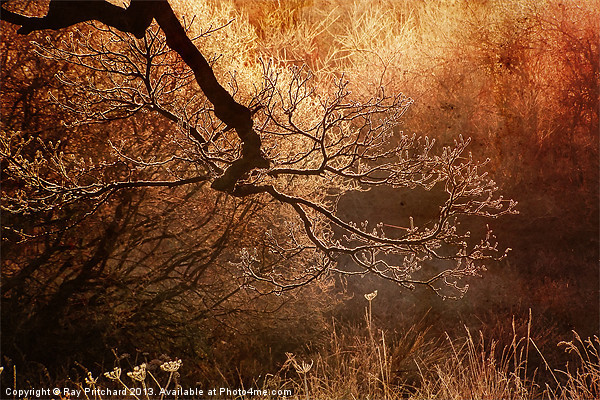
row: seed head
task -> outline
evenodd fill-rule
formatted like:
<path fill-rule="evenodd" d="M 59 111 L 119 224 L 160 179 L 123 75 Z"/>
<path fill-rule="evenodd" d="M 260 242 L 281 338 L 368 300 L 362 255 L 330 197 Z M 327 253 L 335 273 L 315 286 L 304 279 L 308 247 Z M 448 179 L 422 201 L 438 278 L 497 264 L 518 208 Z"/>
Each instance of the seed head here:
<path fill-rule="evenodd" d="M 126 373 L 132 379 L 136 381 L 140 381 L 141 382 L 145 380 L 146 374 L 146 364 L 144 363 L 139 366 L 134 367 L 134 371 Z"/>
<path fill-rule="evenodd" d="M 91 372 L 88 372 L 88 374 L 86 378 L 85 379 L 85 383 L 89 386 L 94 386 L 96 383 L 98 379 L 99 378 L 96 378 L 94 379 Z"/>
<path fill-rule="evenodd" d="M 175 372 L 180 368 L 182 364 L 182 360 L 178 359 L 174 360 L 176 361 L 171 361 L 163 363 L 160 367 L 163 371 L 170 372 Z"/>
<path fill-rule="evenodd" d="M 377 295 L 378 293 L 376 289 L 374 292 L 366 294 L 364 296 L 368 301 L 372 301 Z"/>
<path fill-rule="evenodd" d="M 121 368 L 117 367 L 115 367 L 113 371 L 109 372 L 105 372 L 104 374 L 107 378 L 112 380 L 116 380 L 120 379 L 121 373 Z"/>

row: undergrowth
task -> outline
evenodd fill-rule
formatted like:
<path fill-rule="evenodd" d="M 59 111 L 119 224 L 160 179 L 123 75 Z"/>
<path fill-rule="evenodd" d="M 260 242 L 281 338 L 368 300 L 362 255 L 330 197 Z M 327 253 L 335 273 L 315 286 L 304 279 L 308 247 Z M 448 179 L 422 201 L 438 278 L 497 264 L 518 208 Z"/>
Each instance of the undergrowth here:
<path fill-rule="evenodd" d="M 65 386 L 81 391 L 79 398 L 100 400 L 117 399 L 147 399 L 209 398 L 264 399 L 286 398 L 295 399 L 568 399 L 578 400 L 599 398 L 600 392 L 600 339 L 596 336 L 584 339 L 573 331 L 573 340 L 558 343 L 571 358 L 563 367 L 549 366 L 531 334 L 531 313 L 527 325 L 527 335 L 520 336 L 512 320 L 513 334 L 509 345 L 499 349 L 498 340 L 484 337 L 482 333 L 473 334 L 468 328 L 462 337 L 453 338 L 447 333 L 443 339 L 430 334 L 429 329 L 420 322 L 402 332 L 379 329 L 372 318 L 371 305 L 376 293 L 365 296 L 370 304 L 365 309 L 365 321 L 359 325 L 341 325 L 334 320 L 331 324 L 329 336 L 316 344 L 306 346 L 307 350 L 304 354 L 287 354 L 287 359 L 275 373 L 256 378 L 252 387 L 241 384 L 221 383 L 212 388 L 198 387 L 192 389 L 189 385 L 180 383 L 180 367 L 184 370 L 186 362 L 179 359 L 170 360 L 164 356 L 128 368 L 119 366 L 124 357 L 117 357 L 116 366 L 110 371 L 93 372 L 80 365 L 82 378 L 72 380 Z M 15 384 L 18 378 L 15 371 L 1 371 L 6 375 L 12 373 Z M 546 373 L 551 379 L 543 381 L 539 377 L 540 373 Z M 540 359 L 542 363 L 532 363 L 533 358 Z M 62 394 L 55 398 L 68 398 Z"/>
<path fill-rule="evenodd" d="M 417 100 L 403 127 L 443 140 L 460 134 L 472 136 L 492 160 L 491 168 L 520 193 L 522 187 L 529 189 L 523 205 L 532 233 L 520 239 L 522 248 L 528 248 L 526 240 L 546 245 L 532 256 L 524 251 L 514 262 L 526 267 L 529 255 L 541 266 L 532 275 L 551 268 L 559 276 L 532 280 L 534 287 L 525 289 L 536 303 L 551 308 L 548 313 L 592 319 L 594 313 L 576 311 L 586 305 L 580 294 L 587 289 L 585 276 L 575 286 L 564 274 L 567 266 L 577 265 L 579 255 L 563 242 L 562 236 L 572 237 L 582 248 L 597 244 L 583 241 L 579 230 L 597 222 L 597 111 L 598 89 L 597 0 L 576 2 L 542 1 L 437 2 L 309 0 L 278 1 L 181 2 L 180 12 L 203 16 L 204 25 L 192 25 L 194 36 L 217 26 L 226 26 L 197 44 L 214 61 L 216 74 L 226 83 L 230 72 L 237 71 L 237 84 L 247 92 L 261 75 L 258 57 L 275 59 L 286 64 L 308 65 L 315 75 L 335 73 L 351 76 L 357 96 L 377 86 L 406 93 Z M 585 338 L 573 331 L 571 339 L 557 343 L 570 359 L 565 365 L 544 354 L 540 342 L 548 339 L 532 334 L 532 319 L 529 315 L 525 334 L 513 324 L 508 338 L 465 327 L 463 336 L 451 332 L 440 337 L 422 322 L 398 332 L 379 328 L 370 311 L 376 297 L 369 294 L 365 322 L 345 325 L 333 319 L 327 334 L 293 353 L 270 374 L 255 377 L 252 389 L 263 391 L 293 390 L 293 399 L 600 399 L 600 339 L 596 336 Z M 179 398 L 180 372 L 192 377 L 210 368 L 211 377 L 236 366 L 193 360 L 182 354 L 183 364 L 168 359 L 144 360 L 126 366 L 117 361 L 112 368 L 81 368 L 65 385 L 74 389 L 141 389 L 135 394 L 117 398 Z M 6 364 L 2 374 L 3 387 L 32 388 L 36 385 L 19 381 L 19 371 Z M 252 388 L 223 375 L 221 386 L 245 390 Z M 513 298 L 519 286 L 508 276 L 506 298 Z M 97 392 L 82 397 L 97 400 L 114 398 Z M 236 396 L 236 398 L 283 398 L 278 395 Z M 539 222 L 556 217 L 558 222 L 549 228 Z M 240 377 L 253 374 L 238 364 Z M 175 390 L 173 396 L 161 395 L 160 389 Z M 553 235 L 562 234 L 557 246 Z M 593 257 L 592 268 L 597 268 L 597 257 Z M 596 294 L 594 279 L 588 279 Z"/>

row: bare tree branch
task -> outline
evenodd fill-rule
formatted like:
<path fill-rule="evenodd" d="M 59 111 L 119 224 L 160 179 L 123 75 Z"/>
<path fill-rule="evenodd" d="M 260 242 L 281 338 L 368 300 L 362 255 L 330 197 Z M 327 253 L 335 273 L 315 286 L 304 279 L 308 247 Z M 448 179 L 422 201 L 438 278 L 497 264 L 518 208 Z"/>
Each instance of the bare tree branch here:
<path fill-rule="evenodd" d="M 87 1 L 51 0 L 47 14 L 43 17 L 28 17 L 9 11 L 2 7 L 2 20 L 21 26 L 17 33 L 26 34 L 36 31 L 49 29 L 56 30 L 68 27 L 83 22 L 97 20 L 125 32 L 129 32 L 140 38 L 144 36 L 146 28 L 150 25 L 153 17 L 152 4 L 156 2 L 152 0 L 132 0 L 130 6 L 125 9 L 104 1 Z"/>
<path fill-rule="evenodd" d="M 22 26 L 18 33 L 26 34 L 38 30 L 49 29 L 58 30 L 84 21 L 96 20 L 122 31 L 132 33 L 141 39 L 154 17 L 165 34 L 169 46 L 176 51 L 193 71 L 197 81 L 204 93 L 214 106 L 215 115 L 228 126 L 235 129 L 240 139 L 243 143 L 241 157 L 232 164 L 221 177 L 213 182 L 212 187 L 225 192 L 233 190 L 239 179 L 254 168 L 267 168 L 270 163 L 261 155 L 261 139 L 253 129 L 252 113 L 248 108 L 236 102 L 233 98 L 218 82 L 211 67 L 186 33 L 167 0 L 132 0 L 128 8 L 124 9 L 103 1 L 70 1 L 52 0 L 47 15 L 41 18 L 21 16 L 3 9 L 3 20 Z"/>
<path fill-rule="evenodd" d="M 352 96 L 346 78 L 332 75 L 317 78 L 304 67 L 282 68 L 260 58 L 257 70 L 262 69 L 262 79 L 257 82 L 248 107 L 241 105 L 218 83 L 211 66 L 195 46 L 166 0 L 134 4 L 149 8 L 160 29 L 151 25 L 143 39 L 136 40 L 106 19 L 109 29 L 91 25 L 92 32 L 102 31 L 98 37 L 81 33 L 67 41 L 37 45 L 42 56 L 88 69 L 95 77 L 84 80 L 77 76 L 59 75 L 59 81 L 79 94 L 70 102 L 56 97 L 56 102 L 71 113 L 82 116 L 80 123 L 108 122 L 136 116 L 148 120 L 142 110 L 169 121 L 168 143 L 158 151 L 141 151 L 139 145 L 111 144 L 111 152 L 98 166 L 64 156 L 56 144 L 40 142 L 43 150 L 35 160 L 23 156 L 29 143 L 17 132 L 2 139 L 1 153 L 9 162 L 6 175 L 26 189 L 7 196 L 3 207 L 13 213 L 56 209 L 80 200 L 97 203 L 118 190 L 146 187 L 171 187 L 204 182 L 225 171 L 211 186 L 243 201 L 257 201 L 275 206 L 281 218 L 278 232 L 268 231 L 258 245 L 262 252 L 244 248 L 237 263 L 246 285 L 263 293 L 295 289 L 333 271 L 351 275 L 370 273 L 411 289 L 418 285 L 430 287 L 443 297 L 442 286 L 460 298 L 469 284 L 459 283 L 460 279 L 479 275 L 488 260 L 499 260 L 506 256 L 489 229 L 480 241 L 470 238 L 470 231 L 459 229 L 461 217 L 495 218 L 515 212 L 516 202 L 499 196 L 497 184 L 484 172 L 486 162 L 476 162 L 467 151 L 470 140 L 459 136 L 452 145 L 435 148 L 435 140 L 401 133 L 396 128 L 413 100 L 401 94 L 388 94 L 382 86 L 361 102 Z M 339 213 L 338 206 L 341 197 L 381 187 L 407 191 L 417 188 L 438 193 L 440 202 L 427 220 L 417 222 L 407 214 L 401 222 L 358 220 Z M 180 100 L 181 92 L 189 95 L 191 75 L 174 62 L 175 51 L 190 69 L 206 98 Z M 222 123 L 214 124 L 213 113 Z M 342 259 L 354 262 L 345 266 Z"/>

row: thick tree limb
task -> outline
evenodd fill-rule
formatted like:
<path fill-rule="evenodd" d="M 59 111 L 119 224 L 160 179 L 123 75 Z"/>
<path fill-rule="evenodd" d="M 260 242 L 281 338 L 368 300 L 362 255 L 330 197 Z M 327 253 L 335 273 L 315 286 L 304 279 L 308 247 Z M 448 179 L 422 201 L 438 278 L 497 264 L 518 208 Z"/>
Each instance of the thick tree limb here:
<path fill-rule="evenodd" d="M 251 110 L 235 101 L 231 95 L 219 84 L 209 64 L 190 39 L 167 1 L 163 0 L 155 4 L 156 12 L 154 17 L 165 34 L 168 46 L 176 51 L 194 72 L 196 80 L 209 100 L 215 107 L 214 114 L 228 126 L 234 128 L 243 143 L 241 159 L 235 161 L 226 171 L 223 176 L 213 182 L 212 187 L 216 189 L 229 192 L 233 190 L 238 180 L 245 174 L 255 168 L 267 168 L 269 165 L 267 160 L 263 158 L 260 151 L 261 141 L 259 136 L 252 128 L 253 124 Z"/>
<path fill-rule="evenodd" d="M 140 39 L 154 18 L 165 34 L 168 46 L 179 54 L 194 73 L 196 80 L 209 101 L 213 104 L 215 115 L 229 127 L 234 128 L 242 143 L 242 157 L 231 164 L 222 176 L 213 182 L 212 187 L 217 190 L 229 192 L 233 191 L 239 179 L 254 168 L 267 168 L 270 164 L 261 154 L 261 139 L 253 129 L 252 113 L 248 108 L 236 102 L 230 94 L 219 84 L 210 65 L 188 36 L 167 0 L 132 0 L 128 8 L 124 9 L 104 1 L 69 1 L 51 0 L 47 15 L 43 17 L 27 17 L 2 9 L 2 20 L 21 26 L 18 32 L 22 34 L 28 34 L 34 31 L 47 29 L 56 30 L 82 22 L 96 20 L 122 31 L 131 33 Z"/>
<path fill-rule="evenodd" d="M 56 30 L 74 25 L 81 22 L 96 20 L 102 22 L 119 30 L 132 33 L 138 38 L 142 38 L 153 17 L 152 1 L 144 0 L 133 0 L 127 10 L 104 1 L 83 1 L 61 0 L 51 0 L 47 14 L 43 17 L 29 17 L 17 14 L 2 8 L 1 19 L 21 26 L 17 33 L 26 34 L 36 31 L 49 29 Z"/>

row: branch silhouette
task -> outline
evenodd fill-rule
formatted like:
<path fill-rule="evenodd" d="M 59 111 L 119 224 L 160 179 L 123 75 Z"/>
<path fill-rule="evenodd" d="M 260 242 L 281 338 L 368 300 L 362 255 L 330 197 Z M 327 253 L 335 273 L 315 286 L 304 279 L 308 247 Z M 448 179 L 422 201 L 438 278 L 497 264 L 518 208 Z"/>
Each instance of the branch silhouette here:
<path fill-rule="evenodd" d="M 233 191 L 239 179 L 255 168 L 269 168 L 269 163 L 261 153 L 261 139 L 253 128 L 252 113 L 249 108 L 235 101 L 225 88 L 219 84 L 210 65 L 188 36 L 167 0 L 132 0 L 128 8 L 122 8 L 103 1 L 71 1 L 51 0 L 47 14 L 43 17 L 28 17 L 9 11 L 2 7 L 2 20 L 21 26 L 17 33 L 25 34 L 44 29 L 56 30 L 87 21 L 98 21 L 124 32 L 128 32 L 141 39 L 154 18 L 165 34 L 167 45 L 181 56 L 185 63 L 192 69 L 197 82 L 209 101 L 213 104 L 216 117 L 235 130 L 242 143 L 241 157 L 230 165 L 221 177 L 214 180 L 212 187 L 217 190 L 228 192 Z"/>

